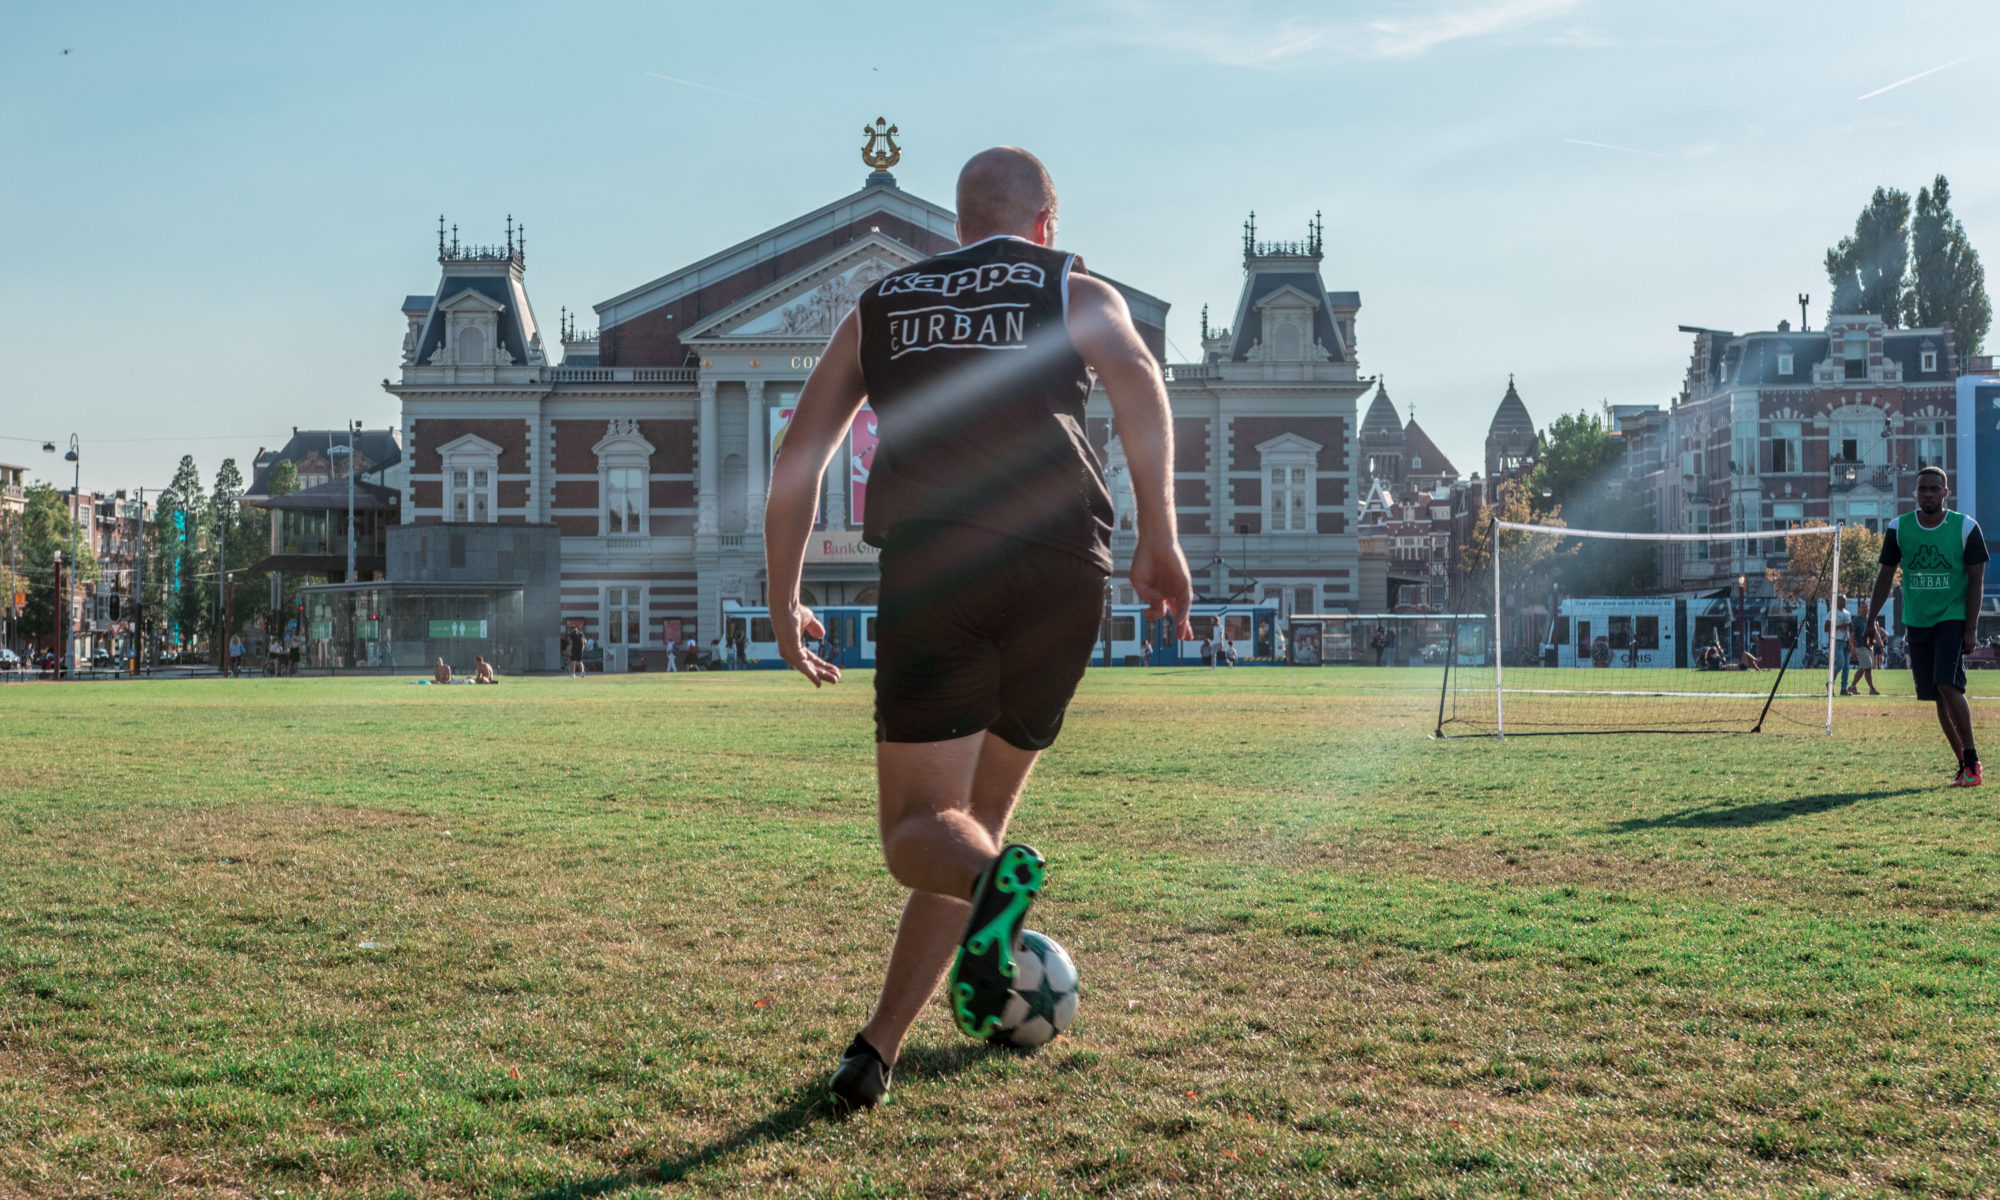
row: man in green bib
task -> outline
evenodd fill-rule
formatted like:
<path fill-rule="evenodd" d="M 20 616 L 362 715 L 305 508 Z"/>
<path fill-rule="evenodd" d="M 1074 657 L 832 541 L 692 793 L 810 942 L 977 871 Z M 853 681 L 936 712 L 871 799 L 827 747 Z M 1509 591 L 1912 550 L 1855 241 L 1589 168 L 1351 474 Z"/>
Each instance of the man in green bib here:
<path fill-rule="evenodd" d="M 1884 535 L 1879 570 L 1868 611 L 1880 613 L 1900 565 L 1903 578 L 1901 614 L 1907 633 L 1909 658 L 1918 698 L 1935 702 L 1939 721 L 1959 763 L 1952 787 L 1980 786 L 1984 777 L 1974 742 L 1962 657 L 1974 650 L 1988 551 L 1978 524 L 1968 515 L 1944 508 L 1949 478 L 1940 466 L 1926 466 L 1920 471 L 1916 485 L 1917 512 L 1902 515 Z"/>

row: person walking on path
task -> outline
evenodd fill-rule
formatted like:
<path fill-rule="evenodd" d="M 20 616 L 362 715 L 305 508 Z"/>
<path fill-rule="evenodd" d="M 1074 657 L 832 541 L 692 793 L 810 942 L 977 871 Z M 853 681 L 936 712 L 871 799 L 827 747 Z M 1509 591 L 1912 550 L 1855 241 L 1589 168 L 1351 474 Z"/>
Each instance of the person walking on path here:
<path fill-rule="evenodd" d="M 1835 658 L 1835 668 L 1838 674 L 1839 695 L 1852 695 L 1849 678 L 1851 664 L 1850 641 L 1853 625 L 1852 616 L 1847 609 L 1847 598 L 1843 595 L 1836 595 L 1835 607 L 1825 623 L 1827 642 Z"/>
<path fill-rule="evenodd" d="M 1879 622 L 1874 617 L 1866 602 L 1861 603 L 1853 621 L 1850 648 L 1850 657 L 1855 670 L 1854 682 L 1847 695 L 1859 695 L 1861 687 L 1866 684 L 1870 696 L 1880 696 L 1873 679 L 1873 671 L 1880 658 L 1883 638 Z"/>
<path fill-rule="evenodd" d="M 1009 817 L 1039 755 L 1053 743 L 1098 640 L 1114 519 L 1102 463 L 1085 432 L 1084 409 L 1094 377 L 1104 386 L 1128 461 L 1138 521 L 1129 581 L 1152 619 L 1171 611 L 1181 637 L 1190 639 L 1191 578 L 1178 539 L 1171 490 L 1172 432 L 1163 380 L 1117 289 L 1087 274 L 1076 254 L 1054 250 L 1057 198 L 1043 164 L 1023 150 L 1001 146 L 973 156 L 957 183 L 959 248 L 887 275 L 864 291 L 840 324 L 805 386 L 772 476 L 765 525 L 771 620 L 779 654 L 816 687 L 839 682 L 841 670 L 806 647 L 827 629 L 798 596 L 802 562 L 825 469 L 865 399 L 880 423 L 862 540 L 881 550 L 875 702 L 879 826 L 885 865 L 909 892 L 874 1012 L 843 1053 L 828 1090 L 843 1106 L 870 1107 L 882 1100 L 906 1033 L 950 966 L 948 999 L 959 1030 L 982 1039 L 996 1031 L 1015 969 L 1027 909 L 1044 887 L 1045 861 L 1032 846 L 1002 843 Z"/>
<path fill-rule="evenodd" d="M 1962 659 L 1975 648 L 1977 621 L 1983 594 L 1985 565 L 1990 557 L 1980 527 L 1970 516 L 1944 507 L 1950 484 L 1942 467 L 1926 466 L 1919 473 L 1916 488 L 1917 511 L 1904 514 L 1884 533 L 1879 569 L 1867 611 L 1881 612 L 1900 566 L 1902 577 L 1900 614 L 1907 631 L 1908 657 L 1918 699 L 1935 703 L 1939 723 L 1958 763 L 1951 786 L 1971 787 L 1983 784 L 1983 772 L 1975 745 Z"/>

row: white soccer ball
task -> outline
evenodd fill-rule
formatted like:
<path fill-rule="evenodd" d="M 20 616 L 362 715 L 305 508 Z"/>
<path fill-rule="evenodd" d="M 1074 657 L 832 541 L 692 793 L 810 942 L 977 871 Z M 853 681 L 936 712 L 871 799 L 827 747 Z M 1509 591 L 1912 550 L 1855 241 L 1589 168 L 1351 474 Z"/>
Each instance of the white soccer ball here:
<path fill-rule="evenodd" d="M 1022 931 L 1022 949 L 1016 959 L 1017 972 L 1005 1006 L 998 1031 L 990 1039 L 996 1043 L 1028 1048 L 1042 1046 L 1064 1030 L 1074 1017 L 1079 1001 L 1079 980 L 1077 970 L 1066 950 L 1052 939 L 1034 930 Z"/>

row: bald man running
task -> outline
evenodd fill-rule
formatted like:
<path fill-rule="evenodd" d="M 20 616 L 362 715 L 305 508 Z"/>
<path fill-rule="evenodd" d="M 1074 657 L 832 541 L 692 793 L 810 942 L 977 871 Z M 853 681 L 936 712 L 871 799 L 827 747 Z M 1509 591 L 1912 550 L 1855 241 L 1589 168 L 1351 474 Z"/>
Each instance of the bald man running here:
<path fill-rule="evenodd" d="M 829 1090 L 844 1105 L 869 1108 L 882 1100 L 905 1034 L 951 964 L 950 1003 L 961 1031 L 985 1038 L 999 1026 L 1027 909 L 1043 887 L 1044 860 L 1031 846 L 1001 844 L 1007 822 L 1038 755 L 1054 741 L 1097 638 L 1110 557 L 1111 506 L 1101 463 L 1084 430 L 1093 371 L 1107 391 L 1134 485 L 1139 524 L 1129 580 L 1154 617 L 1169 610 L 1187 640 L 1191 577 L 1179 546 L 1170 489 L 1171 429 L 1162 377 L 1116 289 L 1087 275 L 1076 255 L 1055 250 L 1057 195 L 1045 168 L 1027 151 L 1000 146 L 972 157 L 957 183 L 959 248 L 891 274 L 868 289 L 838 328 L 803 391 L 773 473 L 765 523 L 772 624 L 784 660 L 818 686 L 839 681 L 839 670 L 804 647 L 824 627 L 797 599 L 802 560 L 826 466 L 864 400 L 871 401 L 879 424 L 863 538 L 882 550 L 875 689 L 879 829 L 889 873 L 910 890 L 875 1011 L 844 1053 Z"/>

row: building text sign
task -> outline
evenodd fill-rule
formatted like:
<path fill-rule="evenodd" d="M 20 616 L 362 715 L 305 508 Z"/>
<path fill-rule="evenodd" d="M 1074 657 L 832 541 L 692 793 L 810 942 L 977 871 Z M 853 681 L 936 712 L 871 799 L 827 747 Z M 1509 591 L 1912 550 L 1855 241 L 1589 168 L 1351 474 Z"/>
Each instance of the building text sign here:
<path fill-rule="evenodd" d="M 858 530 L 833 532 L 815 531 L 808 541 L 804 557 L 805 563 L 879 562 L 880 550 L 864 543 Z"/>

